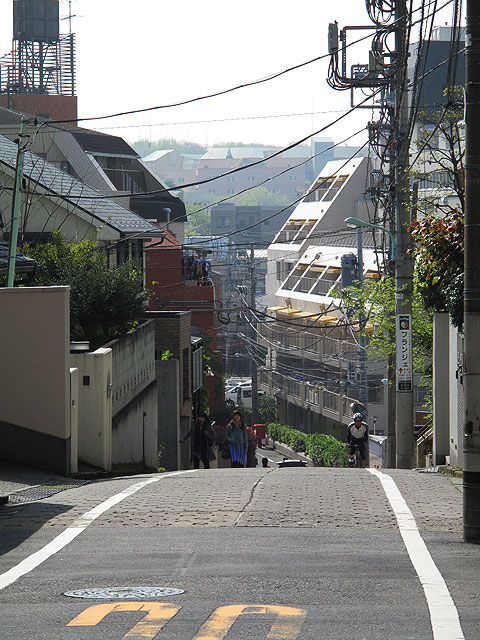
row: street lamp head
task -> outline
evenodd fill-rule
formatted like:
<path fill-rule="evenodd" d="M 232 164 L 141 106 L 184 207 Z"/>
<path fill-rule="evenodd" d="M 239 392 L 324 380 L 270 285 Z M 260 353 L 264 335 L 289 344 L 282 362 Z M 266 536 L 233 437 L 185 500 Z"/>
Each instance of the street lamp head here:
<path fill-rule="evenodd" d="M 369 227 L 373 226 L 369 223 L 357 218 L 353 217 L 349 217 L 345 219 L 344 218 L 344 223 L 348 226 L 352 228 L 361 227 Z"/>

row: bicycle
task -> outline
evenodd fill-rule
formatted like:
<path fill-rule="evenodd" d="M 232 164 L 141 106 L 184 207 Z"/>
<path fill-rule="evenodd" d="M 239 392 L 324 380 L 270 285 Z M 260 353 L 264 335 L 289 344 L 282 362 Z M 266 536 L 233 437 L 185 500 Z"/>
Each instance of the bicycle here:
<path fill-rule="evenodd" d="M 348 468 L 362 468 L 361 458 L 360 454 L 359 445 L 357 444 L 352 444 L 354 445 L 349 445 L 349 448 L 354 448 L 353 457 L 349 457 L 348 464 Z"/>

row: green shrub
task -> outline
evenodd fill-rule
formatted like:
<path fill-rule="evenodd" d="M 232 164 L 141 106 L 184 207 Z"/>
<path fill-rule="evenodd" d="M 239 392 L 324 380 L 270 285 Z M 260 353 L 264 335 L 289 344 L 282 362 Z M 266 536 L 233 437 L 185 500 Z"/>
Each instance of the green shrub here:
<path fill-rule="evenodd" d="M 316 433 L 310 435 L 284 424 L 278 423 L 271 423 L 267 425 L 267 436 L 273 440 L 287 445 L 297 452 L 303 451 L 316 464 L 322 466 L 334 467 L 339 466 L 343 467 L 347 466 L 348 458 L 344 443 L 329 435 Z"/>
<path fill-rule="evenodd" d="M 308 440 L 309 436 L 303 432 L 295 429 L 290 429 L 288 435 L 288 440 L 287 444 L 296 452 L 306 452 L 308 445 Z"/>

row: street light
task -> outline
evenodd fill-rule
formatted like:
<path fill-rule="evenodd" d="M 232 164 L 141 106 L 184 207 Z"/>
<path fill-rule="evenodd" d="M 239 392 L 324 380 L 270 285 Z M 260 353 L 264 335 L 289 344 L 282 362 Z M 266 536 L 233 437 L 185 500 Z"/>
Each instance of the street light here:
<path fill-rule="evenodd" d="M 391 251 L 391 259 L 393 263 L 395 260 L 395 244 L 394 237 L 391 231 L 384 227 L 376 224 L 370 223 L 354 217 L 349 217 L 344 220 L 346 225 L 352 227 L 361 227 L 380 230 L 384 232 L 388 235 L 390 239 Z"/>

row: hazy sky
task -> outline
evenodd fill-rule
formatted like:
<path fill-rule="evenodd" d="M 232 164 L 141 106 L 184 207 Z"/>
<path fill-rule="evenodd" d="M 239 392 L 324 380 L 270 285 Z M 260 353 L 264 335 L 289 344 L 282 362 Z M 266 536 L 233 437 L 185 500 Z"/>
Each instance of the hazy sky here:
<path fill-rule="evenodd" d="M 160 105 L 196 97 L 265 77 L 326 53 L 328 23 L 337 20 L 340 26 L 370 24 L 363 0 L 299 0 L 287 3 L 276 0 L 244 0 L 237 2 L 222 0 L 178 0 L 174 2 L 167 0 L 60 0 L 61 16 L 67 16 L 71 4 L 73 29 L 77 39 L 77 91 L 80 117 L 90 117 Z M 304 137 L 328 124 L 350 106 L 350 92 L 333 91 L 326 83 L 328 60 L 324 59 L 259 86 L 237 90 L 229 95 L 201 101 L 190 105 L 104 120 L 80 123 L 84 126 L 120 135 L 130 141 L 171 137 L 209 144 L 231 141 L 256 142 L 265 144 L 284 145 Z M 337 142 L 365 126 L 372 117 L 371 110 L 361 110 L 319 135 L 331 137 Z M 12 49 L 12 0 L 0 0 L 0 56 Z M 367 62 L 367 55 L 358 48 L 352 51 L 348 64 Z M 451 9 L 447 8 L 435 24 L 443 24 L 450 19 Z M 264 117 L 284 114 L 308 114 L 289 117 Z M 68 19 L 61 23 L 63 32 L 68 32 Z M 366 139 L 363 134 L 353 142 L 361 143 Z"/>

